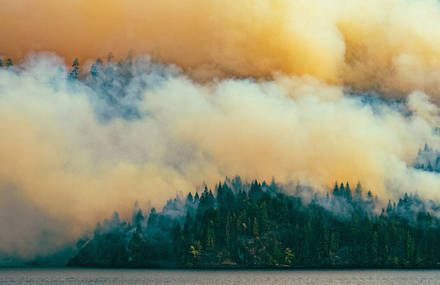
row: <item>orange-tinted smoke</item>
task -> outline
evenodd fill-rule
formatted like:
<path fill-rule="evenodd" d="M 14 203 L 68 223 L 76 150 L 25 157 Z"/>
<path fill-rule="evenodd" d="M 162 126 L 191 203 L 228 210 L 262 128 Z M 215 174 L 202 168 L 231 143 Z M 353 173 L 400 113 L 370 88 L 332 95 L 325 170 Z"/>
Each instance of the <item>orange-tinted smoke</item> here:
<path fill-rule="evenodd" d="M 83 61 L 89 58 L 105 57 L 110 51 L 118 57 L 125 57 L 131 51 L 137 54 L 152 54 L 154 58 L 180 65 L 197 76 L 204 78 L 236 76 L 269 77 L 276 71 L 294 75 L 311 75 L 331 83 L 343 83 L 361 89 L 373 89 L 399 94 L 417 89 L 436 96 L 440 94 L 440 84 L 437 79 L 440 73 L 440 4 L 434 0 L 386 0 L 358 1 L 338 0 L 334 1 L 318 0 L 194 0 L 184 1 L 162 0 L 69 0 L 65 1 L 49 0 L 3 0 L 0 15 L 0 50 L 4 55 L 19 59 L 34 51 L 52 51 L 66 58 L 68 64 L 77 56 Z"/>

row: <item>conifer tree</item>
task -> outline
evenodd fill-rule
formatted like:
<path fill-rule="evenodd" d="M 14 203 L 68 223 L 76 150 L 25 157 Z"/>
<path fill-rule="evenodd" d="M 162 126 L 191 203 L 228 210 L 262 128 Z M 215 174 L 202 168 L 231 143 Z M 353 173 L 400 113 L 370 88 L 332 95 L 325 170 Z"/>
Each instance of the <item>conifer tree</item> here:
<path fill-rule="evenodd" d="M 77 58 L 76 57 L 72 65 L 72 69 L 69 75 L 69 79 L 73 80 L 77 80 L 79 76 L 79 62 Z"/>

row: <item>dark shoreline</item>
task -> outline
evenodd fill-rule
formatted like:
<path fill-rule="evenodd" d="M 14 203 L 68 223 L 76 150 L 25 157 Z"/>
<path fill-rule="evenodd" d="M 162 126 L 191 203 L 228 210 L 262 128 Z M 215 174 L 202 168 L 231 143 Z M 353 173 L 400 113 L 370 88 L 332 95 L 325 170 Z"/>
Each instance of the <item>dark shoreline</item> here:
<path fill-rule="evenodd" d="M 167 271 L 165 270 L 190 271 L 194 270 L 197 271 L 267 271 L 337 271 L 366 270 L 364 271 L 373 270 L 388 270 L 392 271 L 394 270 L 398 271 L 403 270 L 440 270 L 440 266 L 434 267 L 383 267 L 358 267 L 354 266 L 334 267 L 261 267 L 248 267 L 240 266 L 234 267 L 230 266 L 204 267 L 101 267 L 97 266 L 95 267 L 89 266 L 90 267 L 67 266 L 9 266 L 7 267 L 0 267 L 0 270 L 8 270 L 21 269 L 28 270 L 41 269 L 64 270 L 160 270 Z"/>

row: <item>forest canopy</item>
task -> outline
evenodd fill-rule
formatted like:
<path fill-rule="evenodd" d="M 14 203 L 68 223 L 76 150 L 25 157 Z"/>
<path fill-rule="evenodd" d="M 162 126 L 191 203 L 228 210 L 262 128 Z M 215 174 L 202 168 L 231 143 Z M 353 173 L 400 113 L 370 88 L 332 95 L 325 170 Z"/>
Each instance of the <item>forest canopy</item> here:
<path fill-rule="evenodd" d="M 440 206 L 431 201 L 425 202 L 416 195 L 405 195 L 396 202 L 389 201 L 386 208 L 380 208 L 380 202 L 369 191 L 365 193 L 360 184 L 352 187 L 347 183 L 335 184 L 334 189 L 325 195 L 318 194 L 308 187 L 296 186 L 293 194 L 287 195 L 280 184 L 261 182 L 244 183 L 237 177 L 218 184 L 213 191 L 205 187 L 201 195 L 189 193 L 185 198 L 181 196 L 169 200 L 160 213 L 154 207 L 148 212 L 136 205 L 131 221 L 123 221 L 116 212 L 111 218 L 97 225 L 93 234 L 78 241 L 79 252 L 69 262 L 69 266 L 116 267 L 187 267 L 191 268 L 230 267 L 285 268 L 376 267 L 440 267 L 440 247 L 438 241 L 440 237 Z"/>

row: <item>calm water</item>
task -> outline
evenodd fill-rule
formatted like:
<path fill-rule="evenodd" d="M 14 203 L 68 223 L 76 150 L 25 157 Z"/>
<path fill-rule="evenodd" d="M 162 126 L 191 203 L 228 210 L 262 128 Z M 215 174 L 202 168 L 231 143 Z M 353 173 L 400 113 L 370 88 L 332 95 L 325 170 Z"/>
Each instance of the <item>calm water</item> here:
<path fill-rule="evenodd" d="M 413 271 L 373 270 L 297 271 L 211 271 L 185 270 L 99 270 L 65 269 L 37 269 L 21 270 L 0 270 L 0 284 L 126 284 L 196 284 L 205 284 L 209 285 L 220 284 L 320 284 L 397 284 L 401 285 L 408 284 L 440 284 L 440 271 L 421 270 Z"/>

